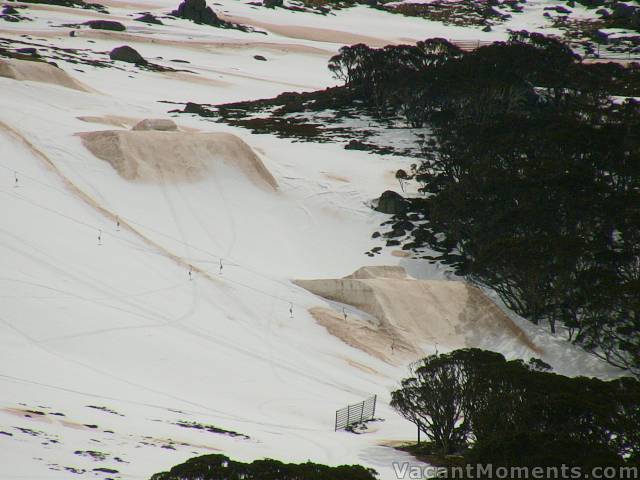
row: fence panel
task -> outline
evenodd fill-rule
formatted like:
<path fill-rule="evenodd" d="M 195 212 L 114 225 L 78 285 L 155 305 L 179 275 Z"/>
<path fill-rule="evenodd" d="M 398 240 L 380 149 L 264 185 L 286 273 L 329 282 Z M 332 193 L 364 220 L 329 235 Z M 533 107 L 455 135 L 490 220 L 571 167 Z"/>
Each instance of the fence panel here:
<path fill-rule="evenodd" d="M 335 431 L 342 429 L 354 424 L 373 419 L 375 415 L 377 396 L 375 395 L 359 403 L 351 405 L 336 411 L 335 422 Z"/>

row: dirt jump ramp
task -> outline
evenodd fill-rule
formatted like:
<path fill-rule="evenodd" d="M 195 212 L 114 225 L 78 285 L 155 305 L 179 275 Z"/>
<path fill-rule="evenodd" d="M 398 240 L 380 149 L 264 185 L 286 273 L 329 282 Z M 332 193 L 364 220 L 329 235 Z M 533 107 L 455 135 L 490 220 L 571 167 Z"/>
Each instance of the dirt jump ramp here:
<path fill-rule="evenodd" d="M 65 71 L 55 66 L 45 62 L 11 59 L 0 59 L 0 77 L 3 77 L 19 81 L 31 81 L 51 84 L 84 92 L 95 93 L 96 91 L 72 77 Z"/>
<path fill-rule="evenodd" d="M 418 280 L 408 277 L 403 267 L 365 267 L 348 276 L 340 279 L 296 280 L 296 284 L 317 295 L 329 300 L 352 306 L 366 314 L 359 317 L 353 314 L 344 315 L 326 308 L 318 307 L 309 310 L 316 320 L 345 342 L 392 363 L 418 358 L 435 345 L 448 349 L 471 347 L 516 351 L 530 350 L 530 354 L 539 354 L 540 350 L 528 337 L 525 332 L 477 287 L 460 281 Z"/>
<path fill-rule="evenodd" d="M 274 191 L 278 189 L 277 182 L 259 157 L 250 146 L 237 136 L 227 133 L 200 133 L 180 131 L 172 128 L 169 123 L 158 120 L 145 120 L 134 127 L 134 130 L 114 130 L 79 133 L 85 147 L 98 158 L 108 162 L 125 180 L 150 183 L 194 182 L 216 174 L 217 170 L 224 168 L 237 173 L 263 189 Z"/>

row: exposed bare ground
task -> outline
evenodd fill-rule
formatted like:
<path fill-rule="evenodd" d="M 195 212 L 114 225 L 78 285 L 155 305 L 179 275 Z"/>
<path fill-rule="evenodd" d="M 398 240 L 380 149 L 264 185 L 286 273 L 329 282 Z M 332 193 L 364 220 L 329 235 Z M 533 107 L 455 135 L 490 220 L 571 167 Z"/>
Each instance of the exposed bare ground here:
<path fill-rule="evenodd" d="M 420 352 L 415 350 L 412 346 L 398 340 L 392 350 L 391 346 L 394 340 L 390 333 L 352 315 L 348 316 L 348 320 L 345 322 L 343 315 L 330 309 L 321 307 L 313 307 L 308 311 L 318 323 L 326 328 L 328 332 L 349 345 L 390 364 L 402 364 L 419 356 Z"/>
<path fill-rule="evenodd" d="M 100 0 L 96 3 L 99 3 L 108 7 L 113 7 L 125 9 L 130 9 L 153 10 L 158 8 L 158 5 L 152 1 L 144 2 L 129 1 L 115 0 Z"/>
<path fill-rule="evenodd" d="M 233 85 L 232 83 L 217 79 L 213 79 L 186 72 L 160 72 L 163 76 L 183 82 L 214 87 L 223 87 L 221 88 L 229 87 Z"/>
<path fill-rule="evenodd" d="M 22 6 L 27 7 L 31 11 L 43 11 L 62 12 L 68 15 L 75 15 L 86 18 L 87 17 L 98 19 L 126 19 L 126 17 L 119 17 L 112 15 L 99 12 L 94 10 L 60 6 L 48 4 L 40 4 L 17 2 L 16 6 Z"/>
<path fill-rule="evenodd" d="M 248 50 L 252 51 L 263 50 L 269 50 L 278 53 L 296 53 L 318 55 L 328 57 L 336 53 L 332 50 L 293 43 L 283 43 L 263 41 L 252 42 L 234 41 L 222 41 L 218 42 L 193 40 L 174 40 L 154 37 L 153 35 L 92 29 L 76 30 L 76 36 L 89 38 L 117 40 L 145 44 L 152 44 L 203 51 L 227 50 Z M 59 32 L 43 31 L 33 32 L 34 35 L 55 37 L 59 36 Z M 6 32 L 16 32 L 8 30 Z"/>
<path fill-rule="evenodd" d="M 275 34 L 290 38 L 302 39 L 327 43 L 331 43 L 344 45 L 351 44 L 363 43 L 373 47 L 382 47 L 391 44 L 399 43 L 395 41 L 344 31 L 305 26 L 287 25 L 281 25 L 264 22 L 245 17 L 226 15 L 220 15 L 224 20 L 249 25 L 267 30 Z"/>
<path fill-rule="evenodd" d="M 324 173 L 325 177 L 332 180 L 338 181 L 344 183 L 350 183 L 349 179 L 343 176 L 338 175 L 329 173 Z"/>

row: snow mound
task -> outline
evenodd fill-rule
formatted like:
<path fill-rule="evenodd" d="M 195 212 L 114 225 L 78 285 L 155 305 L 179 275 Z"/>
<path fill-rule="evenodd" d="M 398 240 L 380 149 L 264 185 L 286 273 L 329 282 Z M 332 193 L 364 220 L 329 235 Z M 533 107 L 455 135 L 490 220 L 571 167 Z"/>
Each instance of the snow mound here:
<path fill-rule="evenodd" d="M 408 277 L 404 268 L 400 266 L 366 266 L 362 267 L 352 274 L 343 278 L 348 279 L 360 279 L 383 278 L 407 279 Z"/>
<path fill-rule="evenodd" d="M 100 116 L 77 116 L 76 118 L 81 121 L 88 123 L 92 123 L 112 126 L 122 128 L 130 128 L 141 120 L 131 117 L 115 115 L 102 115 Z"/>
<path fill-rule="evenodd" d="M 89 116 L 76 116 L 77 119 L 86 123 L 106 125 L 123 129 L 140 130 L 177 131 L 178 130 L 188 132 L 199 132 L 200 130 L 195 128 L 182 125 L 177 125 L 173 120 L 167 119 L 143 119 L 119 115 L 91 115 Z"/>
<path fill-rule="evenodd" d="M 145 119 L 140 121 L 133 126 L 132 130 L 137 131 L 147 131 L 151 130 L 158 131 L 176 131 L 178 130 L 177 126 L 175 122 L 169 119 Z"/>
<path fill-rule="evenodd" d="M 3 77 L 20 81 L 31 81 L 56 85 L 85 92 L 94 92 L 91 88 L 76 80 L 63 70 L 57 67 L 47 63 L 34 61 L 11 59 L 0 59 L 0 77 Z"/>
<path fill-rule="evenodd" d="M 86 148 L 97 157 L 110 163 L 120 176 L 127 180 L 151 183 L 166 182 L 194 182 L 216 173 L 217 170 L 228 167 L 240 172 L 255 185 L 268 190 L 274 190 L 278 188 L 277 182 L 251 147 L 236 135 L 225 133 L 200 133 L 173 131 L 143 130 L 123 131 L 119 130 L 88 132 L 79 134 Z"/>
<path fill-rule="evenodd" d="M 319 323 L 347 343 L 391 363 L 401 362 L 424 355 L 425 347 L 436 344 L 448 349 L 472 347 L 520 351 L 529 355 L 541 353 L 541 349 L 492 301 L 477 288 L 464 282 L 437 280 L 416 280 L 408 276 L 402 267 L 365 267 L 348 276 L 341 279 L 296 280 L 296 284 L 315 294 L 332 301 L 352 306 L 361 312 L 354 313 L 345 311 L 338 314 L 325 308 L 313 308 L 309 311 Z"/>

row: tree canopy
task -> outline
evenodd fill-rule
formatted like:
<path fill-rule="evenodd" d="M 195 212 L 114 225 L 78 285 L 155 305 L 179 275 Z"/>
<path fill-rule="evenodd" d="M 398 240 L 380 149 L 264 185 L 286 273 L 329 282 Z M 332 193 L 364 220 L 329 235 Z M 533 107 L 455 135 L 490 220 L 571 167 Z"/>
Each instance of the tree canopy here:
<path fill-rule="evenodd" d="M 538 34 L 514 32 L 509 42 L 498 43 L 465 53 L 441 39 L 432 39 L 413 46 L 390 46 L 376 50 L 363 45 L 345 47 L 329 62 L 329 68 L 344 81 L 346 89 L 378 116 L 403 115 L 410 126 L 428 126 L 432 132 L 423 143 L 423 158 L 406 177 L 418 181 L 424 198 L 412 199 L 412 209 L 395 220 L 411 220 L 412 211 L 427 221 L 417 223 L 403 248 L 419 252 L 425 247 L 437 253 L 429 258 L 452 265 L 457 273 L 495 290 L 511 309 L 534 323 L 543 324 L 612 363 L 640 375 L 640 103 L 632 97 L 640 95 L 640 65 L 584 64 L 566 45 Z"/>
<path fill-rule="evenodd" d="M 631 378 L 608 381 L 582 377 L 572 378 L 552 373 L 549 366 L 536 359 L 526 363 L 521 360 L 507 361 L 501 354 L 475 349 L 462 349 L 446 354 L 432 355 L 417 362 L 411 367 L 411 376 L 403 380 L 399 389 L 393 392 L 391 406 L 421 429 L 441 454 L 462 453 L 469 462 L 493 463 L 497 466 L 559 466 L 563 464 L 582 467 L 601 465 L 637 465 L 640 460 L 640 445 L 637 428 L 640 423 L 640 382 Z"/>

